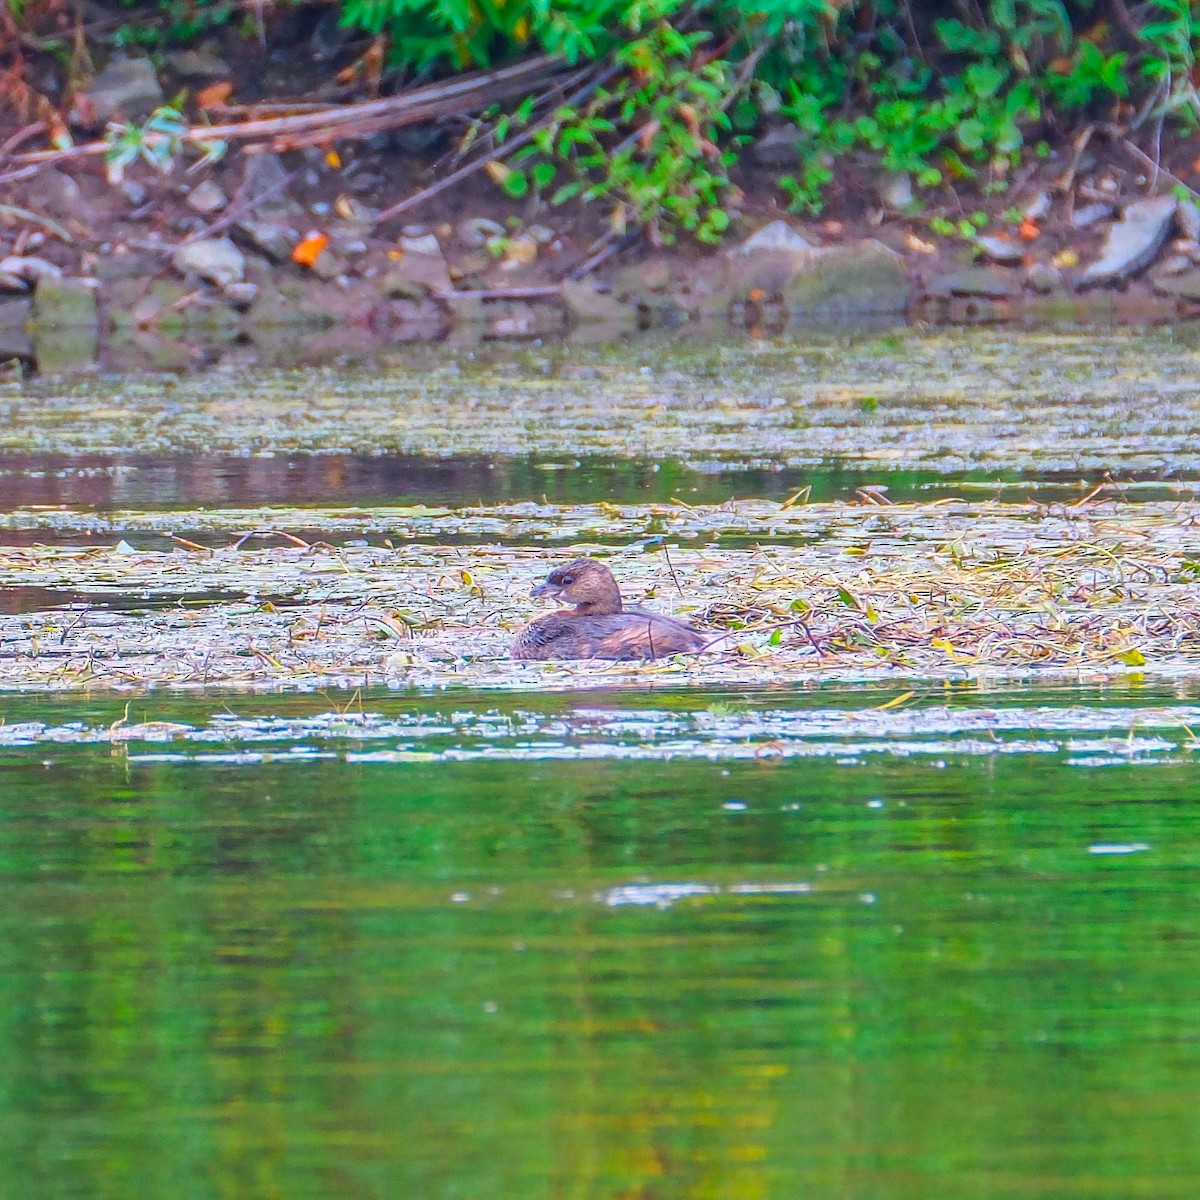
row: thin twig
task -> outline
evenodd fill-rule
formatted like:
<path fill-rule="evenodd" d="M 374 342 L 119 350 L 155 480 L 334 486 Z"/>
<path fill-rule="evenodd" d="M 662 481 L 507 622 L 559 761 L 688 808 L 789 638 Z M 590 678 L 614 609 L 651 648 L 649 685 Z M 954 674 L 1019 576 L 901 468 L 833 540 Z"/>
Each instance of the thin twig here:
<path fill-rule="evenodd" d="M 567 277 L 572 280 L 578 280 L 589 274 L 609 258 L 635 243 L 641 236 L 640 230 L 635 229 L 619 234 L 609 231 L 600 241 L 600 248 L 570 272 Z"/>
<path fill-rule="evenodd" d="M 1070 210 L 1073 205 L 1073 187 L 1075 179 L 1083 153 L 1095 131 L 1095 126 L 1089 124 L 1077 136 L 1072 148 L 1072 157 L 1067 168 L 1059 179 L 1057 187 L 1060 192 L 1067 197 L 1067 216 L 1070 217 Z"/>
<path fill-rule="evenodd" d="M 1156 171 L 1168 180 L 1173 185 L 1183 188 L 1191 198 L 1200 200 L 1200 193 L 1190 187 L 1176 175 L 1156 164 L 1154 160 L 1127 138 L 1122 138 L 1120 143 L 1126 151 L 1148 168 Z"/>
<path fill-rule="evenodd" d="M 309 548 L 310 544 L 297 536 L 282 530 L 274 529 L 255 529 L 247 532 L 238 537 L 232 546 L 233 550 L 238 550 L 248 541 L 253 538 L 279 537 L 300 548 Z"/>
<path fill-rule="evenodd" d="M 236 123 L 191 126 L 179 136 L 183 142 L 203 144 L 215 141 L 279 139 L 313 133 L 323 140 L 364 136 L 384 128 L 395 128 L 434 119 L 496 101 L 527 90 L 531 80 L 553 74 L 563 69 L 563 60 L 555 56 L 541 55 L 493 72 L 477 73 L 443 84 L 430 85 L 395 97 L 330 108 L 318 112 Z M 60 150 L 33 151 L 14 156 L 14 161 L 22 164 L 55 162 L 103 154 L 111 148 L 103 139 Z"/>
<path fill-rule="evenodd" d="M 670 558 L 668 547 L 665 541 L 661 544 L 664 555 L 670 574 L 680 596 L 682 597 L 684 593 L 673 565 Z"/>
<path fill-rule="evenodd" d="M 0 204 L 0 217 L 5 217 L 20 220 L 40 226 L 46 231 L 65 243 L 70 244 L 74 240 L 71 234 L 60 224 L 50 218 L 18 206 L 6 204 Z"/>
<path fill-rule="evenodd" d="M 0 175 L 0 184 L 13 182 L 30 177 L 38 172 L 47 164 L 43 163 L 35 163 Z"/>
<path fill-rule="evenodd" d="M 23 143 L 44 130 L 45 126 L 43 122 L 35 122 L 26 125 L 19 129 L 0 145 L 0 162 Z"/>
<path fill-rule="evenodd" d="M 517 300 L 528 300 L 547 299 L 561 296 L 561 288 L 555 285 L 534 285 L 525 287 L 466 290 L 454 290 L 434 293 L 434 298 L 445 301 L 449 300 L 470 299 L 482 301 Z"/>

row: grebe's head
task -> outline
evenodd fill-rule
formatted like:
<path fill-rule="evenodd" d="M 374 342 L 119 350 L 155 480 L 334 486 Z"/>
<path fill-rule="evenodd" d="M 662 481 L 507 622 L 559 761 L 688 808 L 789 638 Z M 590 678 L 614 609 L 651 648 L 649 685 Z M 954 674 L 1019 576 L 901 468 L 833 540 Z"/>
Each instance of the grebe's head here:
<path fill-rule="evenodd" d="M 546 580 L 532 589 L 531 596 L 553 598 L 575 605 L 577 612 L 597 614 L 621 612 L 621 596 L 612 573 L 606 565 L 594 559 L 580 558 L 566 565 L 552 570 Z"/>

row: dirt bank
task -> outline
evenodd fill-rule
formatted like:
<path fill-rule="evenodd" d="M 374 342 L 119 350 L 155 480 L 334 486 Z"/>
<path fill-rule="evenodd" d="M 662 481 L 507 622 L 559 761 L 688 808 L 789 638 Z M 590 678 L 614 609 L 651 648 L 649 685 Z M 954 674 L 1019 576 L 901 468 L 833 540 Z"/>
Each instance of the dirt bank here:
<path fill-rule="evenodd" d="M 399 343 L 609 336 L 706 320 L 756 331 L 872 316 L 970 323 L 1060 320 L 1153 323 L 1191 317 L 1200 299 L 1200 213 L 1186 196 L 1200 133 L 1171 142 L 1154 162 L 1132 143 L 1090 130 L 1012 173 L 1002 191 L 982 196 L 969 183 L 914 198 L 902 182 L 864 164 L 843 164 L 822 218 L 801 220 L 786 213 L 776 181 L 782 167 L 747 152 L 727 246 L 710 250 L 681 237 L 674 245 L 652 247 L 635 231 L 617 235 L 596 207 L 551 208 L 541 197 L 512 201 L 481 171 L 420 200 L 450 170 L 457 134 L 437 124 L 276 154 L 270 138 L 234 140 L 222 161 L 200 165 L 181 152 L 165 174 L 136 159 L 118 183 L 107 180 L 104 155 L 87 152 L 88 128 L 76 128 L 79 145 L 61 154 L 33 152 L 45 135 L 10 118 L 0 138 L 0 355 L 48 373 L 95 368 L 178 368 L 205 363 L 247 343 L 266 362 L 364 354 Z M 122 101 L 136 120 L 148 102 L 204 83 L 189 71 L 233 69 L 219 58 L 203 69 L 176 56 L 165 67 L 131 59 L 144 94 L 106 96 L 103 73 L 72 111 L 120 117 Z"/>

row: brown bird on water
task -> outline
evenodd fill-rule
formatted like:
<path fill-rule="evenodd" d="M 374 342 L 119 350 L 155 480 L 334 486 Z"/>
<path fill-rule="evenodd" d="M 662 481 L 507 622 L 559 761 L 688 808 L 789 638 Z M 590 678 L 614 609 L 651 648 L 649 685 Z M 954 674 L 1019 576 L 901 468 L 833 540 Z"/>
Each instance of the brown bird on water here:
<path fill-rule="evenodd" d="M 635 607 L 624 607 L 617 582 L 608 567 L 595 559 L 581 558 L 551 571 L 544 582 L 532 588 L 531 596 L 560 599 L 575 605 L 534 620 L 518 634 L 512 645 L 512 658 L 523 660 L 550 659 L 593 659 L 616 660 L 649 659 L 677 654 L 695 654 L 705 649 L 708 641 L 700 632 L 682 621 Z"/>

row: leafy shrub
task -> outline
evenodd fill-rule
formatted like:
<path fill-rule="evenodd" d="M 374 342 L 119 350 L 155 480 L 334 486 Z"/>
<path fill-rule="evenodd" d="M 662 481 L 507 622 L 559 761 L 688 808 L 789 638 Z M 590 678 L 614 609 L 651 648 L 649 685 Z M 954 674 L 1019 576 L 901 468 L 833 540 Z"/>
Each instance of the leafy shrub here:
<path fill-rule="evenodd" d="M 682 0 L 634 0 L 511 0 L 343 0 L 342 22 L 374 34 L 387 34 L 391 42 L 391 61 L 394 66 L 422 69 L 436 63 L 448 63 L 460 68 L 485 67 L 493 61 L 536 46 L 548 52 L 561 54 L 569 61 L 598 58 L 611 48 L 623 28 L 639 24 L 652 8 L 657 16 L 678 8 Z"/>
<path fill-rule="evenodd" d="M 946 5 L 900 0 L 378 0 L 340 0 L 343 24 L 386 38 L 392 67 L 413 71 L 479 68 L 535 50 L 562 55 L 569 63 L 609 61 L 622 71 L 581 105 L 544 115 L 532 99 L 500 119 L 493 132 L 500 141 L 520 127 L 531 139 L 495 176 L 515 196 L 541 189 L 556 204 L 578 197 L 611 205 L 614 224 L 633 222 L 666 239 L 679 228 L 703 240 L 718 240 L 736 209 L 737 191 L 731 177 L 740 147 L 770 122 L 789 122 L 795 131 L 798 163 L 779 183 L 794 210 L 818 213 L 838 160 L 853 154 L 910 177 L 918 188 L 950 186 L 975 177 L 985 190 L 1002 190 L 1014 164 L 1051 116 L 1061 127 L 1086 115 L 1200 124 L 1196 23 L 1191 0 L 1152 0 L 1127 11 L 1121 39 L 1091 12 L 1095 0 L 982 0 L 948 17 Z M 176 30 L 209 26 L 242 9 L 232 0 L 157 0 Z M 164 132 L 123 132 L 115 160 L 159 154 Z"/>
<path fill-rule="evenodd" d="M 563 176 L 567 177 L 550 198 L 557 205 L 577 196 L 614 203 L 617 223 L 633 222 L 651 230 L 658 238 L 669 238 L 671 227 L 683 228 L 703 241 L 718 241 L 730 221 L 726 205 L 731 187 L 727 172 L 736 155 L 720 143 L 732 126 L 726 110 L 736 91 L 730 63 L 719 58 L 694 67 L 694 56 L 708 34 L 685 34 L 660 20 L 640 37 L 620 47 L 615 58 L 628 69 L 612 88 L 601 88 L 583 109 L 562 108 L 535 136 L 532 144 L 513 158 L 516 164 L 531 163 L 530 174 L 535 185 L 545 188 Z M 510 191 L 525 191 L 527 176 L 519 170 L 506 180 Z"/>

